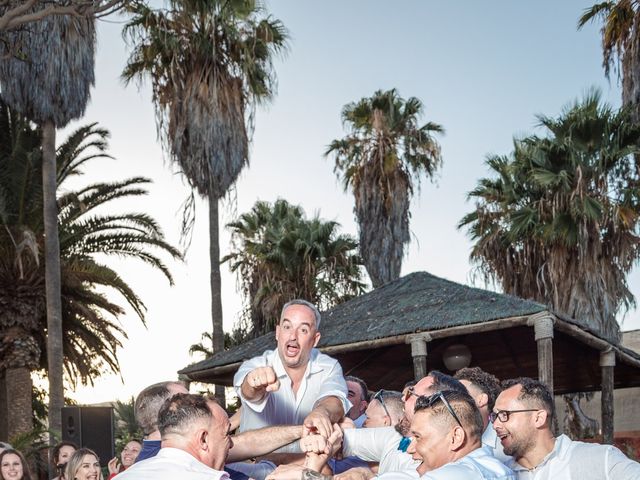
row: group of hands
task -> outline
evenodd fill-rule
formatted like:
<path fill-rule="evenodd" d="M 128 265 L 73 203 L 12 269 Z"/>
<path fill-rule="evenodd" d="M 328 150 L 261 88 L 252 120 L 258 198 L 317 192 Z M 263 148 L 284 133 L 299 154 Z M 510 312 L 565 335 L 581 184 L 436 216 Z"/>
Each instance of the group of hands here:
<path fill-rule="evenodd" d="M 320 408 L 316 408 L 304 419 L 300 443 L 300 447 L 306 456 L 304 465 L 296 464 L 284 464 L 277 467 L 271 474 L 267 476 L 265 480 L 300 480 L 303 471 L 309 469 L 319 472 L 329 459 L 333 457 L 340 458 L 344 428 L 355 428 L 353 421 L 345 416 L 340 423 L 333 424 L 328 414 Z M 247 375 L 247 381 L 250 387 L 257 391 L 268 392 L 277 391 L 280 387 L 280 381 L 271 366 L 256 368 Z M 340 476 L 333 477 L 339 480 Z"/>

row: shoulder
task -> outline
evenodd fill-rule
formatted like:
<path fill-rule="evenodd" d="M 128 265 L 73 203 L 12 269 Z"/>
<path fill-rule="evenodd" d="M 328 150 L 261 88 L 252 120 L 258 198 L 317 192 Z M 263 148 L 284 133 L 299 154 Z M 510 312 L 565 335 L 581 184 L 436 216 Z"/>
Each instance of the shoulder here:
<path fill-rule="evenodd" d="M 468 465 L 463 463 L 450 463 L 427 473 L 420 478 L 424 480 L 483 480 L 484 478 L 481 473 L 472 468 Z"/>

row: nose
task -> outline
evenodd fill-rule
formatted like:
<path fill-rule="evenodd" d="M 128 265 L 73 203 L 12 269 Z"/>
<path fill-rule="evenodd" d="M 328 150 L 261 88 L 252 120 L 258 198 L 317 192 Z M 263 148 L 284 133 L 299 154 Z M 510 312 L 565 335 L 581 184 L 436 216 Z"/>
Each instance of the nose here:
<path fill-rule="evenodd" d="M 411 440 L 409 445 L 407 448 L 407 453 L 412 454 L 416 452 L 415 443 L 415 438 L 411 438 Z"/>

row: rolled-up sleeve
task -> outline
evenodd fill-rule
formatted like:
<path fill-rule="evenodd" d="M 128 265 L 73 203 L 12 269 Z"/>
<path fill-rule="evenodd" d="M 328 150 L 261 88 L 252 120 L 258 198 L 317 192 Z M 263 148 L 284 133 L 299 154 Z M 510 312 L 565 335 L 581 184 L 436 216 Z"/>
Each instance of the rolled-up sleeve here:
<path fill-rule="evenodd" d="M 332 364 L 329 368 L 327 375 L 322 384 L 316 403 L 322 399 L 331 396 L 338 398 L 341 402 L 343 406 L 345 415 L 352 406 L 351 402 L 347 399 L 348 389 L 344 378 L 342 369 L 339 363 L 335 359 L 330 359 Z"/>

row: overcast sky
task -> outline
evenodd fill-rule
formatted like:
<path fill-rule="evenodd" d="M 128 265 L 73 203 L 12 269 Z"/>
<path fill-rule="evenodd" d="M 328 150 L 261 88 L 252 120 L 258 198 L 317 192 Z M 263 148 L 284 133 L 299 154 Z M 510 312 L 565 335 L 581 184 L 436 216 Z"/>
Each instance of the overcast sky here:
<path fill-rule="evenodd" d="M 440 139 L 444 163 L 435 183 L 425 182 L 411 209 L 412 241 L 403 265 L 403 274 L 423 270 L 460 283 L 474 284 L 473 269 L 468 260 L 470 241 L 455 225 L 472 207 L 465 196 L 487 172 L 484 160 L 488 154 L 509 154 L 513 137 L 535 132 L 535 114 L 557 115 L 564 106 L 595 85 L 614 106 L 619 105 L 619 88 L 614 78 L 611 84 L 604 78 L 598 28 L 592 26 L 576 31 L 577 18 L 593 1 L 567 0 L 479 1 L 270 0 L 269 11 L 289 28 L 292 38 L 289 56 L 276 62 L 280 88 L 272 105 L 257 112 L 250 165 L 243 173 L 231 201 L 225 204 L 222 223 L 230 222 L 237 213 L 246 212 L 258 200 L 273 201 L 280 197 L 302 206 L 310 215 L 318 210 L 323 218 L 340 221 L 343 231 L 356 235 L 352 195 L 343 192 L 333 173 L 333 163 L 321 156 L 329 142 L 344 135 L 339 115 L 343 106 L 381 89 L 397 88 L 403 97 L 416 96 L 425 104 L 424 120 L 440 123 L 447 131 Z M 171 263 L 177 285 L 171 288 L 160 274 L 134 261 L 120 262 L 117 268 L 148 305 L 146 330 L 131 312 L 120 319 L 130 335 L 119 355 L 124 383 L 116 376 L 101 377 L 94 388 L 80 388 L 72 396 L 80 402 L 91 403 L 129 397 L 153 382 L 177 377 L 175 372 L 193 361 L 187 348 L 211 327 L 210 312 L 207 208 L 200 202 L 193 241 L 184 264 Z M 79 124 L 97 122 L 112 132 L 110 153 L 117 159 L 93 162 L 76 185 L 143 175 L 155 180 L 148 198 L 118 205 L 122 210 L 150 212 L 161 223 L 170 241 L 178 244 L 181 206 L 189 190 L 164 158 L 157 138 L 149 88 L 125 87 L 118 78 L 127 60 L 127 48 L 121 37 L 122 17 L 100 21 L 96 67 L 96 85 L 85 118 L 60 133 L 60 137 Z M 222 266 L 224 326 L 230 328 L 241 307 L 236 279 Z M 640 315 L 634 311 L 625 318 L 623 330 L 640 328 Z M 220 247 L 223 255 L 229 252 L 229 234 L 222 228 Z M 633 294 L 640 295 L 640 277 L 635 271 L 630 278 Z"/>

